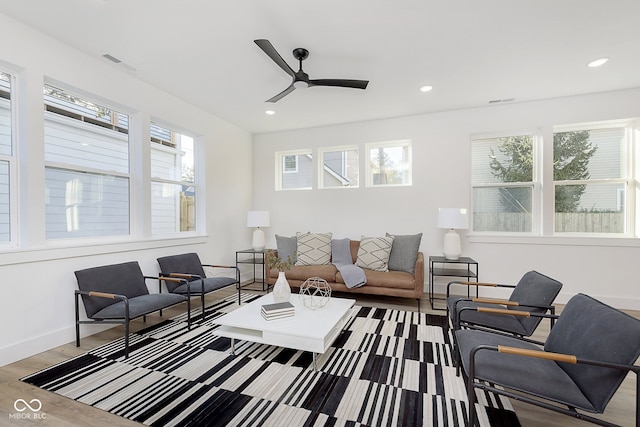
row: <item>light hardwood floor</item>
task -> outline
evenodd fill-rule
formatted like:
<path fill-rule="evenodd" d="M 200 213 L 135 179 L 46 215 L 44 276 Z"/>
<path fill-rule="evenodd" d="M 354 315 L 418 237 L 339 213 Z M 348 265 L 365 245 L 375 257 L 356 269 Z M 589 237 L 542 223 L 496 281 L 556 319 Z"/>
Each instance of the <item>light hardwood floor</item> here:
<path fill-rule="evenodd" d="M 19 381 L 19 378 L 75 356 L 122 336 L 123 327 L 117 327 L 82 339 L 81 346 L 77 348 L 73 342 L 0 368 L 0 426 L 90 426 L 94 427 L 135 426 L 141 425 L 109 413 L 57 395 Z M 635 425 L 635 377 L 629 376 L 609 404 L 605 413 L 600 417 L 611 422 L 625 426 Z M 591 424 L 516 401 L 511 401 L 523 427 L 551 427 L 584 426 Z M 361 305 L 417 311 L 416 301 L 393 298 L 357 296 L 357 304 Z M 39 399 L 42 403 L 41 414 L 46 414 L 46 419 L 34 420 L 15 420 L 14 402 L 18 399 L 23 399 L 28 402 L 33 399 Z M 162 318 L 155 314 L 148 317 L 145 325 L 140 318 L 132 323 L 132 332 L 183 312 L 183 308 L 178 306 L 166 311 Z M 444 315 L 444 311 L 430 309 L 428 298 L 425 294 L 421 303 L 422 312 Z M 536 333 L 535 338 L 543 340 L 548 332 L 548 322 L 544 322 Z M 207 300 L 212 301 L 221 297 L 226 291 L 222 290 L 207 296 Z M 640 313 L 633 311 L 632 315 L 640 318 Z"/>

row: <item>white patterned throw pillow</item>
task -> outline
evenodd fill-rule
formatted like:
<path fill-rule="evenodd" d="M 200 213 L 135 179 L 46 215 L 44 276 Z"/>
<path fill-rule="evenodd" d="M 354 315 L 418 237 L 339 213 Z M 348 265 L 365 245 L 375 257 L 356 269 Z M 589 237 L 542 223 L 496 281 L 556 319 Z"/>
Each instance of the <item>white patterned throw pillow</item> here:
<path fill-rule="evenodd" d="M 301 233 L 296 233 L 297 243 L 297 259 L 295 265 L 319 265 L 330 264 L 331 254 L 331 249 L 332 233 Z"/>
<path fill-rule="evenodd" d="M 388 271 L 388 263 L 394 238 L 393 236 L 381 237 L 366 237 L 362 236 L 357 256 L 356 265 L 367 269 L 384 272 Z"/>

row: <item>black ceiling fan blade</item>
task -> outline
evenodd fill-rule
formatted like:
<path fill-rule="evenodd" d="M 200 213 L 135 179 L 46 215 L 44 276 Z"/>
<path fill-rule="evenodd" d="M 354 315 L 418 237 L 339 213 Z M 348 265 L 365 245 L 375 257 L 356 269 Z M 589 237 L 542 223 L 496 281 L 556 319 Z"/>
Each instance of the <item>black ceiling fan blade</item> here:
<path fill-rule="evenodd" d="M 265 39 L 258 39 L 253 41 L 268 55 L 268 56 L 288 74 L 292 77 L 295 77 L 295 73 L 287 63 L 283 59 L 269 41 Z"/>
<path fill-rule="evenodd" d="M 328 86 L 343 87 L 352 88 L 365 89 L 370 81 L 362 80 L 338 79 L 316 79 L 312 80 L 309 80 L 309 86 Z"/>
<path fill-rule="evenodd" d="M 280 93 L 269 99 L 265 102 L 276 102 L 281 99 L 285 96 L 292 92 L 295 88 L 292 83 L 287 89 L 286 89 Z"/>

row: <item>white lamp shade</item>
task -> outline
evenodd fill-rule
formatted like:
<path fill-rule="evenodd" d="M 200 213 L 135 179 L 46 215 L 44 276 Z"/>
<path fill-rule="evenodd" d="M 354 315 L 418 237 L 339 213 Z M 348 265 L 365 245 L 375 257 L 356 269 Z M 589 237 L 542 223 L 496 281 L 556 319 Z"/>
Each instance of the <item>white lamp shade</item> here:
<path fill-rule="evenodd" d="M 439 208 L 438 217 L 438 228 L 459 229 L 468 229 L 468 220 L 467 209 L 463 208 Z"/>
<path fill-rule="evenodd" d="M 247 215 L 247 227 L 269 227 L 270 223 L 269 212 L 267 211 L 249 211 Z"/>

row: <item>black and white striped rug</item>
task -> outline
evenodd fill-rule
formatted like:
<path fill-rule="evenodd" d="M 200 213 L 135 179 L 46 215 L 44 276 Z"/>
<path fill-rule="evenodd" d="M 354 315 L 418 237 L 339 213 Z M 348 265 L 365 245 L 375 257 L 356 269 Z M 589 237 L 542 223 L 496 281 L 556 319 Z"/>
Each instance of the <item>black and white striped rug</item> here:
<path fill-rule="evenodd" d="M 317 358 L 317 372 L 312 369 L 311 353 L 246 342 L 236 342 L 236 356 L 229 355 L 230 340 L 216 336 L 215 318 L 236 308 L 235 296 L 210 305 L 207 318 L 187 331 L 186 316 L 180 316 L 130 335 L 132 352 L 127 360 L 123 358 L 123 338 L 21 379 L 28 383 L 143 424 L 157 426 L 441 426 L 467 426 L 467 400 L 463 378 L 457 376 L 451 362 L 450 334 L 443 330 L 445 317 L 388 309 L 355 307 L 353 317 L 329 351 Z M 518 426 L 518 420 L 508 400 L 487 394 L 480 394 L 477 409 L 481 426 Z M 255 295 L 243 294 L 243 299 L 248 302 Z"/>

